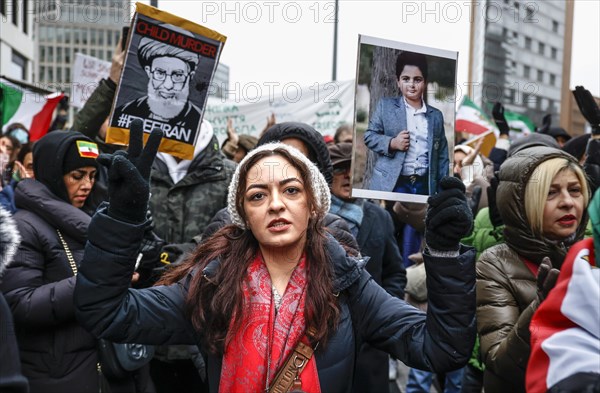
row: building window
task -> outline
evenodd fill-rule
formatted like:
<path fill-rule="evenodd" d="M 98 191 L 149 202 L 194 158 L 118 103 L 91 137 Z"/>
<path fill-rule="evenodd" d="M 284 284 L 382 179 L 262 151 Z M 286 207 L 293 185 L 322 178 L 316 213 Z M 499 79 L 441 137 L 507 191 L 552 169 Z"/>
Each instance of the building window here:
<path fill-rule="evenodd" d="M 90 29 L 90 41 L 91 45 L 96 45 L 97 41 L 97 33 L 96 29 Z"/>
<path fill-rule="evenodd" d="M 47 61 L 49 62 L 53 62 L 54 60 L 54 48 L 51 46 L 48 47 L 48 52 Z"/>
<path fill-rule="evenodd" d="M 538 48 L 538 52 L 540 55 L 544 55 L 545 51 L 545 44 L 541 42 L 539 42 Z"/>
<path fill-rule="evenodd" d="M 12 50 L 12 62 L 16 69 L 21 71 L 19 77 L 23 80 L 27 80 L 27 59 L 23 56 L 14 50 Z"/>
<path fill-rule="evenodd" d="M 543 72 L 542 70 L 538 70 L 537 73 L 537 81 L 542 82 L 543 82 Z"/>
<path fill-rule="evenodd" d="M 70 44 L 71 40 L 71 31 L 70 29 L 66 29 L 65 32 L 65 38 L 64 42 L 67 44 Z"/>
<path fill-rule="evenodd" d="M 513 37 L 514 39 L 518 39 L 518 33 L 517 31 L 513 31 Z"/>
<path fill-rule="evenodd" d="M 54 75 L 52 66 L 49 66 L 48 69 L 48 75 L 47 82 L 54 82 Z"/>
<path fill-rule="evenodd" d="M 39 74 L 38 81 L 43 82 L 45 81 L 45 66 L 41 66 L 40 69 Z"/>
<path fill-rule="evenodd" d="M 508 36 L 508 32 L 507 28 L 503 27 L 502 31 L 502 35 L 503 37 L 507 37 Z"/>
<path fill-rule="evenodd" d="M 558 31 L 559 23 L 557 21 L 553 20 L 552 23 L 552 30 L 554 33 L 558 33 Z"/>
<path fill-rule="evenodd" d="M 525 37 L 525 47 L 527 50 L 531 50 L 532 41 L 530 37 Z"/>
<path fill-rule="evenodd" d="M 550 85 L 554 86 L 556 83 L 556 75 L 554 74 L 550 74 L 550 82 L 549 80 Z"/>
<path fill-rule="evenodd" d="M 71 80 L 70 79 L 71 74 L 70 69 L 70 67 L 66 67 L 65 70 L 65 81 L 66 83 L 70 83 Z"/>
<path fill-rule="evenodd" d="M 46 42 L 54 42 L 55 34 L 55 29 L 51 26 L 47 26 L 46 34 L 47 32 L 46 38 Z"/>
<path fill-rule="evenodd" d="M 29 15 L 28 8 L 28 2 L 29 1 L 26 0 L 22 1 L 23 6 L 22 19 L 22 31 L 26 34 L 28 34 L 28 13 Z"/>
<path fill-rule="evenodd" d="M 551 55 L 552 59 L 557 59 L 557 48 L 553 47 L 551 47 Z"/>
<path fill-rule="evenodd" d="M 46 60 L 46 53 L 45 46 L 40 46 L 40 60 L 42 61 Z"/>
<path fill-rule="evenodd" d="M 103 46 L 104 46 L 104 35 L 105 31 L 103 30 L 98 30 L 98 45 Z"/>
<path fill-rule="evenodd" d="M 56 58 L 59 63 L 63 62 L 64 60 L 62 55 L 63 55 L 62 47 L 57 47 L 56 50 Z"/>
<path fill-rule="evenodd" d="M 47 27 L 42 25 L 38 27 L 38 36 L 37 38 L 40 43 L 45 42 L 47 38 Z"/>
<path fill-rule="evenodd" d="M 66 47 L 65 50 L 65 63 L 71 64 L 71 52 L 70 48 Z"/>
<path fill-rule="evenodd" d="M 96 57 L 96 51 L 95 49 L 91 49 L 90 52 L 90 56 L 95 57 Z"/>
<path fill-rule="evenodd" d="M 531 69 L 530 66 L 524 65 L 523 72 L 523 76 L 526 78 L 530 78 L 530 73 Z"/>
<path fill-rule="evenodd" d="M 57 82 L 61 83 L 63 82 L 62 73 L 62 69 L 61 67 L 57 67 Z"/>
<path fill-rule="evenodd" d="M 12 3 L 12 22 L 16 27 L 18 24 L 18 2 L 17 0 L 13 0 Z"/>
<path fill-rule="evenodd" d="M 0 13 L 4 15 L 6 15 L 7 14 L 6 9 L 6 1 L 4 0 L 0 0 Z"/>

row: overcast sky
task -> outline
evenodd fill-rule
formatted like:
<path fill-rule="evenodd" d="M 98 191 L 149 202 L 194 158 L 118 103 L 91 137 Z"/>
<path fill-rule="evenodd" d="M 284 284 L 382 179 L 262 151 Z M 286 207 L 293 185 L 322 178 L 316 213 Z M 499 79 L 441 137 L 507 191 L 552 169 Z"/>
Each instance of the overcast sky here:
<path fill-rule="evenodd" d="M 332 77 L 334 1 L 196 1 L 158 0 L 160 8 L 215 30 L 228 37 L 220 61 L 230 67 L 230 98 L 241 100 L 259 89 L 266 95 L 273 86 L 281 88 L 289 83 L 311 86 L 328 82 Z M 459 52 L 457 84 L 465 89 L 468 71 L 470 11 L 469 1 L 389 1 L 341 0 L 339 8 L 337 80 L 355 79 L 358 34 L 450 50 Z M 596 96 L 600 96 L 600 2 L 595 0 L 577 0 L 575 4 L 575 12 L 571 80 L 571 87 L 582 84 Z"/>

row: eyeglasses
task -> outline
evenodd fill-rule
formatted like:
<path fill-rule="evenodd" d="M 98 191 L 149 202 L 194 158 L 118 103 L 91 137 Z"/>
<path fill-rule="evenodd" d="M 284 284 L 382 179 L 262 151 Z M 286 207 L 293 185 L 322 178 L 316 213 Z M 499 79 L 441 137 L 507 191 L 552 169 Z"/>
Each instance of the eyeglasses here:
<path fill-rule="evenodd" d="M 182 71 L 175 71 L 169 74 L 165 70 L 159 69 L 154 69 L 150 72 L 152 72 L 152 78 L 157 81 L 164 82 L 168 75 L 173 83 L 183 83 L 188 79 L 189 74 Z"/>

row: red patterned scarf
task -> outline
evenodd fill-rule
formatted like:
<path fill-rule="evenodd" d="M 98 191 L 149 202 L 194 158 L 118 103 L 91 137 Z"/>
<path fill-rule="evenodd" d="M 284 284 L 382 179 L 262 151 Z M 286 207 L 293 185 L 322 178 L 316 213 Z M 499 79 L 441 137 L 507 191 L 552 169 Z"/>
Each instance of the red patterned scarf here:
<path fill-rule="evenodd" d="M 244 314 L 242 324 L 239 330 L 234 332 L 231 326 L 223 359 L 219 393 L 240 392 L 264 392 L 269 378 L 269 387 L 275 376 L 295 347 L 298 341 L 304 337 L 305 329 L 305 318 L 304 314 L 307 273 L 306 262 L 304 256 L 293 272 L 282 299 L 279 311 L 275 312 L 271 277 L 259 252 L 248 268 L 242 287 L 244 299 Z M 315 359 L 313 355 L 301 375 L 303 392 L 320 393 L 320 388 Z"/>

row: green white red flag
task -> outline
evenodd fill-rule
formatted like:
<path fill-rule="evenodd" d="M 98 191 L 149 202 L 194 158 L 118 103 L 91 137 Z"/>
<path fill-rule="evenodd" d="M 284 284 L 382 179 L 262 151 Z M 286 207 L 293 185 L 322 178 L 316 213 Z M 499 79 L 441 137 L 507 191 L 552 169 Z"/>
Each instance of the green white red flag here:
<path fill-rule="evenodd" d="M 456 113 L 455 130 L 457 132 L 463 132 L 475 135 L 479 135 L 490 130 L 497 131 L 497 127 L 493 121 L 489 119 L 487 115 L 474 103 L 465 95 Z"/>
<path fill-rule="evenodd" d="M 51 124 L 56 107 L 65 94 L 59 92 L 47 95 L 37 93 L 19 86 L 3 78 L 0 78 L 0 119 L 2 130 L 14 123 L 20 123 L 29 130 L 29 137 L 30 141 L 36 141 L 46 134 Z"/>
<path fill-rule="evenodd" d="M 535 126 L 533 122 L 525 115 L 518 113 L 508 111 L 504 110 L 504 115 L 509 126 L 511 133 L 516 133 L 525 136 L 531 133 L 535 132 Z"/>

